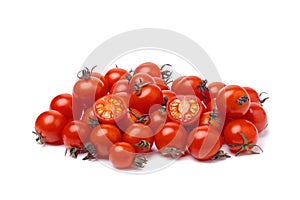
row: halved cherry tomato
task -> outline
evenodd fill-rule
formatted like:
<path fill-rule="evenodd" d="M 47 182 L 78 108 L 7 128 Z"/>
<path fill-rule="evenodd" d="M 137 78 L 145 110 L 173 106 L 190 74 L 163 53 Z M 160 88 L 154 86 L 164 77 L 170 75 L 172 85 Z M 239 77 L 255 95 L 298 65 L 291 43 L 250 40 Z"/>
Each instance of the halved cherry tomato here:
<path fill-rule="evenodd" d="M 137 73 L 141 72 L 146 73 L 153 77 L 157 77 L 161 78 L 162 76 L 161 69 L 154 63 L 150 62 L 146 62 L 141 64 L 137 67 L 136 66 L 135 72 Z"/>
<path fill-rule="evenodd" d="M 96 116 L 100 122 L 105 123 L 113 124 L 119 121 L 125 116 L 127 108 L 126 109 L 125 104 L 122 98 L 112 94 L 99 98 L 94 104 L 93 108 Z"/>
<path fill-rule="evenodd" d="M 73 120 L 72 103 L 72 95 L 70 94 L 65 93 L 63 94 L 57 95 L 57 96 L 53 98 L 50 104 L 50 110 L 54 110 L 58 111 L 65 116 L 68 121 L 72 121 Z"/>
<path fill-rule="evenodd" d="M 252 102 L 247 112 L 243 117 L 244 118 L 252 122 L 256 127 L 259 133 L 263 131 L 266 127 L 268 122 L 267 119 L 267 115 L 265 111 L 259 103 L 256 103 Z"/>
<path fill-rule="evenodd" d="M 174 97 L 168 101 L 166 109 L 168 117 L 173 121 L 177 122 L 185 126 L 188 126 L 194 124 L 198 124 L 200 119 L 200 116 L 203 110 L 203 106 L 200 100 L 197 96 L 193 95 L 176 95 L 178 96 Z"/>

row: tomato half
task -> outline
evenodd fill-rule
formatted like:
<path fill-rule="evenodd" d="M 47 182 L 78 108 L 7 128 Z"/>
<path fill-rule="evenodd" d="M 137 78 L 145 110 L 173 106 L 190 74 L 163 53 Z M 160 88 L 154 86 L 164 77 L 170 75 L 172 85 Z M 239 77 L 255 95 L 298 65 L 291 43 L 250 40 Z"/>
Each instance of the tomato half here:
<path fill-rule="evenodd" d="M 202 103 L 198 97 L 194 95 L 176 95 L 178 96 L 174 97 L 168 101 L 166 109 L 168 117 L 173 121 L 180 123 L 185 126 L 188 126 L 199 122 L 201 113 L 202 113 L 203 109 Z"/>
<path fill-rule="evenodd" d="M 115 95 L 111 94 L 100 98 L 95 102 L 93 107 L 94 111 L 95 114 L 99 121 L 103 123 L 108 123 L 113 124 L 117 122 L 122 119 L 125 115 L 127 109 L 123 100 L 119 97 Z"/>

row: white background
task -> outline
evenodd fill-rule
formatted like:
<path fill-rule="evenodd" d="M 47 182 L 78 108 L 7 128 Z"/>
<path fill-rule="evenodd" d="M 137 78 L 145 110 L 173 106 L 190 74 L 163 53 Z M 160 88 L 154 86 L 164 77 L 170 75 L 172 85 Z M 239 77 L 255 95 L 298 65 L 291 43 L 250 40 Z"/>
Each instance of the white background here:
<path fill-rule="evenodd" d="M 299 199 L 298 187 L 299 183 L 299 141 L 299 75 L 294 71 L 299 67 L 300 39 L 300 7 L 296 1 L 255 1 L 228 0 L 224 1 L 176 1 L 66 1 L 12 1 L 0 2 L 0 15 L 1 115 L 1 142 L 0 199 L 105 199 L 246 199 L 269 199 L 277 197 L 281 199 Z M 207 52 L 219 70 L 223 81 L 229 84 L 237 84 L 251 86 L 261 91 L 267 91 L 271 97 L 265 106 L 269 117 L 269 127 L 262 137 L 264 153 L 259 155 L 235 157 L 222 162 L 210 163 L 201 163 L 191 159 L 184 159 L 161 171 L 144 175 L 133 175 L 116 172 L 95 162 L 86 162 L 64 157 L 62 148 L 42 147 L 36 144 L 32 132 L 36 116 L 48 108 L 50 100 L 57 94 L 71 91 L 77 71 L 88 55 L 100 44 L 114 35 L 134 29 L 148 27 L 169 29 L 183 34 L 195 41 Z"/>

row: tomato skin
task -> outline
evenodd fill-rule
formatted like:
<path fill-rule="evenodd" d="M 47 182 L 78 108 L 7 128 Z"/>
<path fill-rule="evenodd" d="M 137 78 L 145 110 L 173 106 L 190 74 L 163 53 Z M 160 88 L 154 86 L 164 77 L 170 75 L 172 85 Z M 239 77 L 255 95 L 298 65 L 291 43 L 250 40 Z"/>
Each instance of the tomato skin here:
<path fill-rule="evenodd" d="M 250 87 L 243 87 L 247 92 L 248 93 L 250 98 L 250 102 L 253 102 L 261 104 L 260 103 L 260 99 L 259 95 L 256 90 Z"/>
<path fill-rule="evenodd" d="M 92 128 L 87 124 L 81 121 L 75 120 L 70 122 L 63 128 L 62 135 L 64 145 L 68 148 L 70 147 L 74 147 L 79 149 L 82 148 L 83 144 L 89 141 L 90 134 L 92 130 Z"/>
<path fill-rule="evenodd" d="M 161 107 L 158 109 L 150 110 L 150 120 L 149 127 L 153 130 L 151 131 L 155 134 L 161 130 L 165 124 L 167 120 L 167 115 L 165 111 L 164 112 L 162 107 Z"/>
<path fill-rule="evenodd" d="M 128 127 L 123 135 L 122 141 L 130 143 L 134 147 L 136 152 L 139 153 L 146 153 L 150 151 L 152 147 L 154 140 L 154 135 L 150 127 L 146 125 L 139 123 L 134 123 Z M 146 147 L 141 146 L 137 145 L 141 143 L 141 141 L 145 141 L 148 143 Z"/>
<path fill-rule="evenodd" d="M 90 107 L 85 110 L 83 115 L 81 121 L 85 122 L 86 124 L 90 124 L 92 119 L 92 121 L 98 121 L 97 117 L 96 117 L 94 112 L 93 107 Z"/>
<path fill-rule="evenodd" d="M 108 83 L 104 76 L 97 72 L 92 72 L 92 76 L 97 78 L 101 80 L 103 82 L 104 86 L 104 87 L 108 93 L 109 89 Z"/>
<path fill-rule="evenodd" d="M 126 110 L 126 114 L 125 115 L 120 121 L 116 122 L 116 123 L 118 127 L 121 131 L 125 132 L 128 127 L 133 124 L 137 122 L 138 119 L 137 116 L 141 117 L 142 117 L 142 113 L 139 111 L 133 108 L 130 108 Z M 137 115 L 136 117 L 133 113 L 133 112 Z"/>
<path fill-rule="evenodd" d="M 247 120 L 243 119 L 238 119 L 231 121 L 225 125 L 223 132 L 224 142 L 228 145 L 230 150 L 234 153 L 235 153 L 241 150 L 241 147 L 235 147 L 230 145 L 243 145 L 244 141 L 240 133 L 244 134 L 244 135 L 247 139 L 249 144 L 256 144 L 258 140 L 258 132 L 254 124 L 251 122 Z M 248 146 L 250 150 L 253 146 Z"/>
<path fill-rule="evenodd" d="M 207 89 L 208 87 L 211 99 L 216 98 L 219 92 L 222 88 L 226 86 L 227 85 L 221 82 L 213 82 L 209 84 L 208 83 Z"/>
<path fill-rule="evenodd" d="M 137 73 L 135 74 L 131 77 L 131 78 L 129 82 L 129 89 L 130 93 L 134 92 L 136 90 L 135 85 L 140 85 L 142 82 L 142 84 L 155 83 L 153 77 L 146 73 Z"/>
<path fill-rule="evenodd" d="M 218 111 L 219 110 L 211 110 L 213 111 L 208 111 L 203 113 L 200 118 L 199 125 L 206 125 L 213 128 L 217 129 L 220 133 L 222 131 L 224 124 L 225 117 L 221 115 Z"/>
<path fill-rule="evenodd" d="M 248 110 L 250 106 L 249 96 L 246 90 L 239 86 L 235 85 L 228 85 L 220 90 L 218 95 L 216 99 L 216 102 L 217 106 L 221 113 L 227 112 L 226 113 L 226 117 L 231 118 L 240 118 L 244 115 L 245 115 Z"/>
<path fill-rule="evenodd" d="M 160 88 L 162 90 L 169 90 L 169 87 L 168 86 L 162 78 L 157 77 L 153 77 L 155 84 L 157 84 Z"/>
<path fill-rule="evenodd" d="M 153 77 L 157 77 L 161 78 L 162 76 L 161 69 L 154 63 L 150 62 L 146 62 L 141 64 L 137 67 L 136 67 L 135 71 L 136 73 L 140 73 L 141 72 L 146 73 Z"/>
<path fill-rule="evenodd" d="M 111 88 L 110 90 L 110 94 L 116 94 L 114 93 L 124 92 L 128 93 L 129 91 L 129 83 L 127 79 L 123 79 L 119 80 L 116 82 L 114 84 Z"/>
<path fill-rule="evenodd" d="M 154 84 L 150 84 L 141 88 L 141 92 L 135 91 L 131 96 L 129 102 L 129 107 L 134 108 L 138 110 L 144 114 L 148 114 L 151 107 L 157 105 L 157 104 L 160 105 L 164 102 L 163 100 L 163 96 L 161 90 L 158 86 Z"/>
<path fill-rule="evenodd" d="M 120 131 L 116 126 L 109 124 L 101 124 L 99 125 L 93 129 L 90 135 L 90 141 L 93 145 L 96 151 L 96 154 L 98 158 L 108 158 L 109 154 L 109 151 L 111 147 L 114 143 L 121 142 L 122 138 L 121 132 Z"/>
<path fill-rule="evenodd" d="M 182 151 L 183 154 L 186 148 L 188 134 L 187 133 L 183 126 L 178 123 L 174 122 L 167 122 L 163 127 L 155 136 L 155 144 L 158 150 L 163 153 L 166 149 L 167 148 L 176 148 L 176 150 Z"/>
<path fill-rule="evenodd" d="M 58 111 L 65 116 L 68 121 L 72 121 L 73 120 L 72 103 L 72 95 L 70 94 L 65 93 L 63 94 L 57 95 L 57 96 L 53 98 L 50 104 L 50 110 L 54 110 Z"/>
<path fill-rule="evenodd" d="M 104 77 L 106 80 L 107 81 L 109 90 L 110 90 L 113 85 L 119 80 L 122 78 L 128 76 L 126 75 L 130 75 L 128 71 L 124 69 L 120 68 L 113 68 L 111 69 L 106 73 Z"/>
<path fill-rule="evenodd" d="M 113 95 L 118 97 L 122 99 L 124 102 L 125 107 L 127 107 L 128 109 L 129 105 L 129 100 L 131 96 L 129 93 L 125 92 L 117 92 L 119 93 L 114 93 Z"/>
<path fill-rule="evenodd" d="M 222 146 L 222 138 L 220 134 L 216 129 L 208 127 L 207 125 L 203 125 L 195 128 L 191 131 L 188 137 L 188 141 L 187 143 L 188 149 L 191 155 L 196 159 L 202 161 L 209 160 L 219 151 Z"/>
<path fill-rule="evenodd" d="M 268 122 L 267 119 L 267 115 L 265 111 L 259 103 L 252 102 L 247 112 L 243 117 L 243 118 L 248 120 L 253 123 L 256 127 L 259 133 L 263 131 L 266 127 Z"/>
<path fill-rule="evenodd" d="M 177 95 L 176 94 L 176 93 L 170 90 L 162 90 L 163 98 L 165 99 L 166 96 L 168 100 L 168 101 Z"/>
<path fill-rule="evenodd" d="M 62 131 L 64 127 L 67 123 L 67 119 L 64 116 L 64 115 L 59 112 L 55 110 L 49 110 L 40 114 L 37 118 L 35 122 L 35 129 L 37 133 L 41 135 L 42 138 L 46 144 L 60 145 L 63 144 L 62 137 Z"/>
<path fill-rule="evenodd" d="M 109 159 L 114 167 L 120 169 L 126 169 L 131 167 L 135 159 L 136 154 L 135 151 L 134 147 L 130 144 L 125 142 L 118 142 L 114 144 L 113 144 L 109 152 Z"/>

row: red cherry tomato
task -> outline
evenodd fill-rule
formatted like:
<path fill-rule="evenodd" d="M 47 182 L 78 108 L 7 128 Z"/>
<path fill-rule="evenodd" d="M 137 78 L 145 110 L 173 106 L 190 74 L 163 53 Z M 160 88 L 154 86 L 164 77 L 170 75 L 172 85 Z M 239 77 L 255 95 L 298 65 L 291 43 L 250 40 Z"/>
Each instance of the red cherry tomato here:
<path fill-rule="evenodd" d="M 128 127 L 134 123 L 143 123 L 148 125 L 149 122 L 146 122 L 147 119 L 143 116 L 141 112 L 133 108 L 128 108 L 125 115 L 121 120 L 116 123 L 119 129 L 125 132 Z"/>
<path fill-rule="evenodd" d="M 216 99 L 216 102 L 217 106 L 221 113 L 226 112 L 226 117 L 231 118 L 239 118 L 243 116 L 248 110 L 250 106 L 249 96 L 245 89 L 239 86 L 235 85 L 230 85 L 221 89 Z"/>
<path fill-rule="evenodd" d="M 176 95 L 178 96 L 174 97 L 168 101 L 166 109 L 168 117 L 173 121 L 177 122 L 185 126 L 188 126 L 194 124 L 198 124 L 200 119 L 200 116 L 203 110 L 203 107 L 201 102 L 199 98 L 193 95 Z"/>
<path fill-rule="evenodd" d="M 261 105 L 268 99 L 270 98 L 268 97 L 267 97 L 263 99 L 259 99 L 261 98 L 260 96 L 264 93 L 266 92 L 262 92 L 261 94 L 258 94 L 256 90 L 250 87 L 243 87 L 247 92 L 248 93 L 250 98 L 250 102 L 252 102 L 257 103 Z"/>
<path fill-rule="evenodd" d="M 128 93 L 129 91 L 129 81 L 126 79 L 123 79 L 119 80 L 116 82 L 114 84 L 111 88 L 110 90 L 110 94 L 116 94 L 114 93 L 124 92 Z"/>
<path fill-rule="evenodd" d="M 133 164 L 135 159 L 136 155 L 134 147 L 130 144 L 125 142 L 120 142 L 113 144 L 109 152 L 109 159 L 114 167 L 120 169 L 126 169 L 132 167 Z"/>
<path fill-rule="evenodd" d="M 121 98 L 124 102 L 125 107 L 127 107 L 128 109 L 129 105 L 129 100 L 131 95 L 129 93 L 125 92 L 117 92 L 119 93 L 114 93 L 113 95 L 118 97 Z"/>
<path fill-rule="evenodd" d="M 113 124 L 117 122 L 123 118 L 125 116 L 127 108 L 126 109 L 125 104 L 121 98 L 117 96 L 111 94 L 103 97 L 102 97 L 95 102 L 93 108 L 96 116 L 100 122 L 105 123 Z"/>
<path fill-rule="evenodd" d="M 252 148 L 256 146 L 260 148 L 257 144 L 258 138 L 258 132 L 254 124 L 251 122 L 247 120 L 243 119 L 237 119 L 232 121 L 231 121 L 225 125 L 223 132 L 224 142 L 228 145 L 230 150 L 234 153 L 236 153 L 236 156 L 243 152 L 256 153 L 258 153 L 252 150 Z"/>
<path fill-rule="evenodd" d="M 153 77 L 157 77 L 161 78 L 162 76 L 161 69 L 158 67 L 159 66 L 151 62 L 146 62 L 141 64 L 135 69 L 136 74 L 137 73 L 141 73 L 140 72 L 146 73 Z"/>
<path fill-rule="evenodd" d="M 126 76 L 130 76 L 129 72 L 127 70 L 120 68 L 113 68 L 111 69 L 106 73 L 104 77 L 106 80 L 107 81 L 109 90 L 111 89 L 111 88 L 114 84 L 115 83 L 122 78 L 125 78 Z"/>
<path fill-rule="evenodd" d="M 136 152 L 139 153 L 145 153 L 150 151 L 154 141 L 154 135 L 150 127 L 146 125 L 139 123 L 134 123 L 128 127 L 123 135 L 123 138 L 122 138 L 124 142 L 127 142 L 134 146 Z"/>
<path fill-rule="evenodd" d="M 203 161 L 212 159 L 218 152 L 222 146 L 222 139 L 220 134 L 216 129 L 208 127 L 207 125 L 203 125 L 197 127 L 191 131 L 188 137 L 188 149 L 191 155 L 195 158 Z"/>
<path fill-rule="evenodd" d="M 134 92 L 139 85 L 144 84 L 154 83 L 154 81 L 153 77 L 148 74 L 144 73 L 138 73 L 134 74 L 131 78 L 129 82 L 129 90 L 130 92 Z"/>
<path fill-rule="evenodd" d="M 60 94 L 53 98 L 50 104 L 50 110 L 54 110 L 58 111 L 65 116 L 68 121 L 72 121 L 73 120 L 72 103 L 72 95 L 70 94 L 64 93 L 66 94 Z"/>
<path fill-rule="evenodd" d="M 34 133 L 39 137 L 35 140 L 43 145 L 45 143 L 50 144 L 59 145 L 63 143 L 62 138 L 62 131 L 64 127 L 67 123 L 67 121 L 63 114 L 55 110 L 50 110 L 42 113 L 38 116 L 35 122 L 35 129 Z"/>
<path fill-rule="evenodd" d="M 176 96 L 176 93 L 170 90 L 162 90 L 164 100 L 165 99 L 167 98 L 167 100 L 169 100 Z"/>
<path fill-rule="evenodd" d="M 213 109 L 213 110 L 205 112 L 201 115 L 199 125 L 206 125 L 210 127 L 212 127 L 220 131 L 221 132 L 223 128 L 224 124 L 225 116 L 223 116 L 219 113 L 217 109 Z"/>
<path fill-rule="evenodd" d="M 100 79 L 103 83 L 106 90 L 107 91 L 109 91 L 109 86 L 107 81 L 104 76 L 97 72 L 92 72 L 92 76 L 97 78 Z"/>
<path fill-rule="evenodd" d="M 155 134 L 161 130 L 164 126 L 167 120 L 167 115 L 165 109 L 161 106 L 157 109 L 151 109 L 150 112 L 150 117 L 149 115 L 150 120 L 149 127 L 153 130 L 151 131 Z"/>
<path fill-rule="evenodd" d="M 94 147 L 96 152 L 96 157 L 99 158 L 108 158 L 109 154 L 109 151 L 111 147 L 114 143 L 121 142 L 122 138 L 122 136 L 120 130 L 115 126 L 111 124 L 100 124 L 93 129 L 90 135 L 90 141 Z"/>
<path fill-rule="evenodd" d="M 162 90 L 169 90 L 169 88 L 165 81 L 161 78 L 157 77 L 153 77 L 155 84 L 157 84 L 160 88 Z"/>
<path fill-rule="evenodd" d="M 167 122 L 163 127 L 155 136 L 155 144 L 157 148 L 162 154 L 166 156 L 170 156 L 174 158 L 183 155 L 185 151 L 186 147 L 188 134 L 187 133 L 183 126 L 178 123 L 174 122 Z"/>
<path fill-rule="evenodd" d="M 268 122 L 267 121 L 267 115 L 265 111 L 260 105 L 261 104 L 256 103 L 252 102 L 254 103 L 251 103 L 249 108 L 247 112 L 243 117 L 244 118 L 248 120 L 253 123 L 256 127 L 259 133 L 263 131 L 266 127 Z"/>
<path fill-rule="evenodd" d="M 226 86 L 227 85 L 221 82 L 213 82 L 209 84 L 208 84 L 207 88 L 208 88 L 210 95 L 211 99 L 216 98 L 218 94 L 218 93 L 222 88 Z"/>

